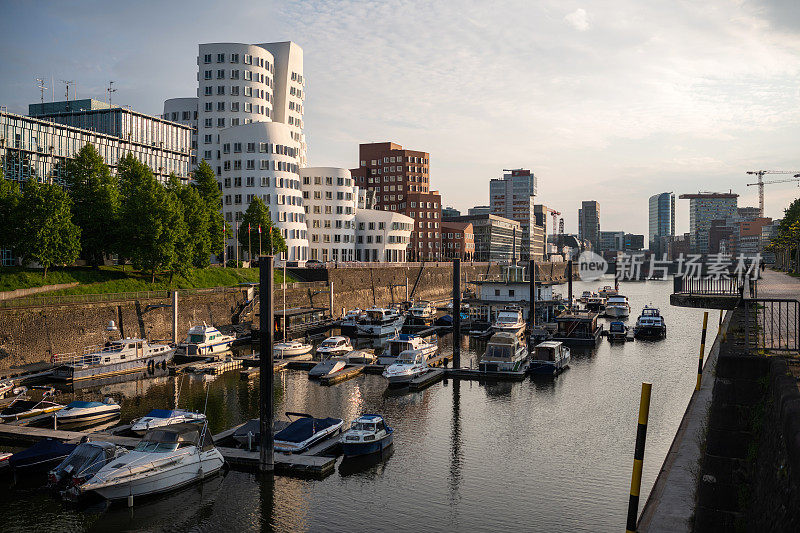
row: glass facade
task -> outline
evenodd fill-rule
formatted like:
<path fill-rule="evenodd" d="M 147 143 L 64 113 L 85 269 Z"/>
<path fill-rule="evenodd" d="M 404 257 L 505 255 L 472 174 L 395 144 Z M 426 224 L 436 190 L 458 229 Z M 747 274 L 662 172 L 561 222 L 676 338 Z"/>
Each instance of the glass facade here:
<path fill-rule="evenodd" d="M 649 229 L 648 233 L 649 249 L 659 257 L 668 252 L 668 245 L 675 233 L 675 198 L 674 193 L 667 192 L 654 195 L 649 198 Z"/>

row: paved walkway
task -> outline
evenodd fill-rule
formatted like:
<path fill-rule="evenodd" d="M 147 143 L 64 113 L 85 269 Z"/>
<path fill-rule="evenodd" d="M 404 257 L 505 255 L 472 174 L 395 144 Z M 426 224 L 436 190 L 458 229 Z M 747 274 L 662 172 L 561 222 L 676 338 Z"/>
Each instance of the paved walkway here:
<path fill-rule="evenodd" d="M 758 311 L 759 337 L 758 346 L 768 351 L 773 350 L 788 351 L 797 356 L 800 349 L 800 339 L 798 339 L 798 330 L 800 326 L 800 286 L 800 280 L 784 273 L 767 269 L 763 273 L 763 277 L 758 281 L 757 294 L 758 298 L 770 298 L 792 300 L 797 302 L 765 302 L 763 308 Z"/>

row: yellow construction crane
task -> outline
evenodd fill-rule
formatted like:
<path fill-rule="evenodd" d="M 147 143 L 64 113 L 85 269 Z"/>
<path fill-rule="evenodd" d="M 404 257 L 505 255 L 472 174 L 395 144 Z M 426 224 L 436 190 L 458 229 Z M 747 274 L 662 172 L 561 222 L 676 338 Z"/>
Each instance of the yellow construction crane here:
<path fill-rule="evenodd" d="M 764 217 L 764 185 L 767 184 L 796 181 L 796 178 L 800 177 L 800 171 L 790 171 L 768 170 L 761 170 L 757 171 L 746 171 L 748 175 L 756 175 L 758 180 L 756 183 L 750 183 L 746 186 L 751 186 L 758 185 L 759 191 L 759 209 L 760 217 Z M 764 182 L 762 177 L 766 174 L 792 174 L 795 176 L 790 179 L 769 181 Z"/>

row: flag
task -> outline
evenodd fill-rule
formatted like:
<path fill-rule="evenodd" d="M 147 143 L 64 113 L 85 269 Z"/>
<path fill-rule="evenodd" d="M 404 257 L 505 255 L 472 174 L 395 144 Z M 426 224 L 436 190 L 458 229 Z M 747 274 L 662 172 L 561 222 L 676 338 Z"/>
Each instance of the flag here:
<path fill-rule="evenodd" d="M 258 233 L 261 234 L 262 230 L 261 232 L 261 226 L 259 223 L 258 229 Z"/>
<path fill-rule="evenodd" d="M 248 223 L 248 233 L 250 233 L 251 229 L 251 225 L 252 224 Z"/>

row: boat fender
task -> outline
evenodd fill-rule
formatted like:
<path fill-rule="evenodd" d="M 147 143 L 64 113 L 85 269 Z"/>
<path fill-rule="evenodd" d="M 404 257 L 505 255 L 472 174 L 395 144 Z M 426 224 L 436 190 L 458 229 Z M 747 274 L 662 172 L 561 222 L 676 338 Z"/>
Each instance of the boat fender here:
<path fill-rule="evenodd" d="M 164 360 L 163 362 L 162 360 L 161 366 L 162 370 L 166 370 L 167 366 L 166 360 Z"/>
<path fill-rule="evenodd" d="M 153 374 L 155 369 L 155 364 L 153 360 L 149 360 L 147 365 L 148 371 L 149 374 Z"/>

